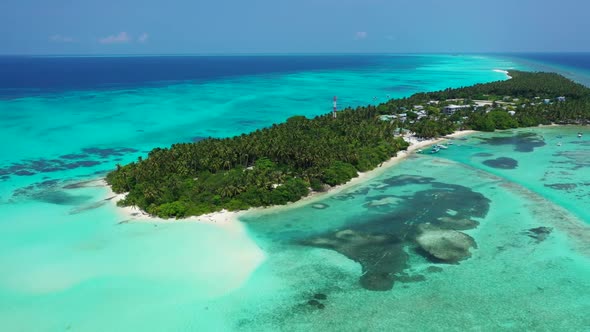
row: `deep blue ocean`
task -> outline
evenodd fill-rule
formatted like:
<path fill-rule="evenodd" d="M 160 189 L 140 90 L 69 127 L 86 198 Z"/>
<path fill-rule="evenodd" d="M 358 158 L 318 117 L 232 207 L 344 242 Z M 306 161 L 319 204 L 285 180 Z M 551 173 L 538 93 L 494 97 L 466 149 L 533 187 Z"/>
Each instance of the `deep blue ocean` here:
<path fill-rule="evenodd" d="M 567 66 L 575 68 L 584 69 L 590 70 L 590 53 L 517 53 L 512 55 L 516 58 L 521 58 L 525 60 L 529 60 L 536 61 L 550 65 L 560 65 Z"/>
<path fill-rule="evenodd" d="M 323 56 L 319 55 L 296 56 L 286 55 L 284 56 L 150 56 L 74 57 L 0 57 L 0 97 L 16 97 L 75 90 L 131 88 L 141 86 L 164 85 L 183 81 L 202 82 L 231 77 L 278 73 L 288 73 L 308 71 L 349 69 L 362 67 L 369 68 L 387 60 L 386 56 L 346 55 Z M 418 66 L 429 59 L 418 57 L 400 57 L 397 62 L 398 67 Z"/>
<path fill-rule="evenodd" d="M 224 78 L 254 75 L 366 68 L 377 67 L 390 60 L 388 55 L 262 55 L 258 56 L 106 56 L 100 57 L 78 56 L 0 56 L 0 98 L 14 98 L 75 90 L 93 90 L 130 88 L 141 86 L 160 86 L 177 82 L 204 82 Z M 533 70 L 557 70 L 584 83 L 590 82 L 590 53 L 516 53 L 503 56 Z M 396 56 L 396 68 L 417 68 L 431 60 L 430 56 Z"/>
<path fill-rule="evenodd" d="M 532 70 L 539 71 L 557 72 L 573 80 L 590 87 L 590 53 L 516 53 L 514 54 L 506 55 L 506 57 Z"/>

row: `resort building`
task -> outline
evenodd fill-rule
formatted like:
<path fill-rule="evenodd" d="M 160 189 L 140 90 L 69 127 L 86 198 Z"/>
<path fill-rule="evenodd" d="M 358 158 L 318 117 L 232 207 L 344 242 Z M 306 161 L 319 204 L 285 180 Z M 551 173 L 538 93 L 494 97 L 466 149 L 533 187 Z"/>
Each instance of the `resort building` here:
<path fill-rule="evenodd" d="M 473 100 L 474 104 L 475 102 L 476 107 L 492 107 L 493 105 L 493 101 L 487 100 Z"/>
<path fill-rule="evenodd" d="M 455 113 L 458 110 L 471 107 L 470 105 L 456 105 L 450 104 L 452 105 L 445 106 L 443 109 L 443 113 L 447 115 L 451 115 Z"/>

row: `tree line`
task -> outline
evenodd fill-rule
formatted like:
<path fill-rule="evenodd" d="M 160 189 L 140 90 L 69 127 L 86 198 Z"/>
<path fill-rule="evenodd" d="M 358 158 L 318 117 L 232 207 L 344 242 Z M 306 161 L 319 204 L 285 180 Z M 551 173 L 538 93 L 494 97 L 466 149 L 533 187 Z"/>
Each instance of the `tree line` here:
<path fill-rule="evenodd" d="M 284 123 L 250 133 L 225 139 L 209 138 L 198 142 L 175 144 L 169 148 L 156 148 L 149 153 L 148 157 L 124 166 L 117 166 L 116 170 L 108 174 L 107 181 L 116 193 L 129 192 L 120 205 L 136 205 L 151 214 L 163 217 L 182 217 L 190 215 L 198 215 L 223 209 L 236 210 L 252 207 L 283 204 L 297 200 L 308 194 L 309 189 L 318 190 L 344 183 L 357 176 L 357 172 L 368 171 L 394 156 L 409 145 L 402 139 L 394 136 L 394 124 L 380 121 L 375 107 L 362 107 L 341 111 L 335 120 L 329 114 L 310 119 L 300 116 L 291 117 Z"/>

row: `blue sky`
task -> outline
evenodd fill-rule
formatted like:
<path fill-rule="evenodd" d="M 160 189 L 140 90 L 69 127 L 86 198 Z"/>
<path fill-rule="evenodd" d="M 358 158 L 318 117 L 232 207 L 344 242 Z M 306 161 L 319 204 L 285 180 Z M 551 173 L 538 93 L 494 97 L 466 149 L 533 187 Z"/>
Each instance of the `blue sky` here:
<path fill-rule="evenodd" d="M 539 51 L 590 51 L 590 1 L 582 0 L 445 0 L 175 0 L 0 0 L 0 54 L 130 54 L 297 53 L 383 52 L 398 53 L 431 52 L 516 52 Z"/>

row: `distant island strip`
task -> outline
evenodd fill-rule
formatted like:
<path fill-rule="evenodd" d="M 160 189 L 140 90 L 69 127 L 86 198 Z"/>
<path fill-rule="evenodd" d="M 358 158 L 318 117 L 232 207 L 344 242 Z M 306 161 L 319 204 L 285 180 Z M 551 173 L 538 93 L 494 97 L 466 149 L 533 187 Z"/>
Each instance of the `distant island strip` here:
<path fill-rule="evenodd" d="M 394 99 L 380 105 L 348 108 L 338 112 L 336 117 L 331 113 L 309 119 L 302 116 L 290 117 L 286 122 L 235 137 L 222 139 L 210 138 L 193 143 L 179 143 L 167 148 L 154 148 L 146 158 L 117 168 L 106 176 L 106 180 L 114 192 L 126 195 L 117 204 L 121 206 L 136 206 L 151 215 L 163 218 L 182 218 L 226 210 L 235 211 L 256 207 L 282 205 L 297 201 L 313 192 L 321 192 L 349 181 L 363 172 L 376 168 L 410 146 L 409 141 L 445 136 L 460 130 L 490 131 L 547 124 L 588 124 L 590 120 L 590 89 L 555 73 L 537 73 L 510 71 L 511 79 L 473 86 L 427 93 L 418 93 L 406 98 Z"/>

